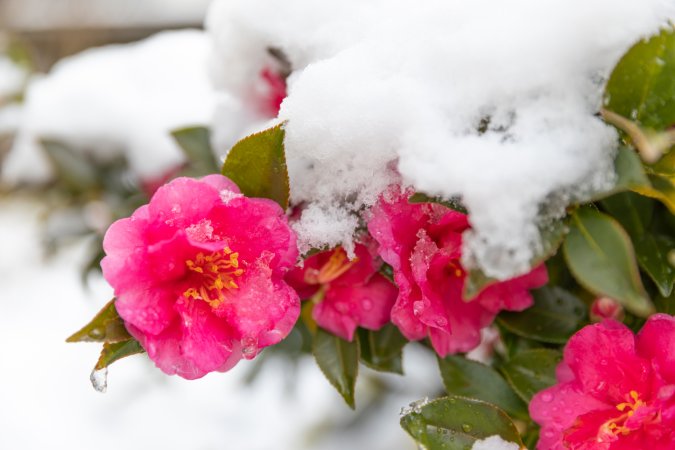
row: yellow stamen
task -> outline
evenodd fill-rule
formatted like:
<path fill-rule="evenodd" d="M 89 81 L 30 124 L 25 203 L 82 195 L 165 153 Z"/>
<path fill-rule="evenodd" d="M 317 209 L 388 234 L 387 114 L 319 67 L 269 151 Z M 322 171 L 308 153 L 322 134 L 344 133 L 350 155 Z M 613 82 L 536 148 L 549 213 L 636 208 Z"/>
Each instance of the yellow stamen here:
<path fill-rule="evenodd" d="M 617 410 L 623 413 L 623 414 L 616 418 L 610 420 L 603 424 L 601 428 L 615 435 L 627 435 L 632 431 L 624 425 L 627 419 L 634 415 L 635 411 L 639 408 L 647 404 L 639 398 L 639 394 L 632 389 L 629 394 L 626 402 L 623 402 L 616 405 Z"/>
<path fill-rule="evenodd" d="M 331 255 L 328 261 L 317 271 L 308 270 L 305 276 L 305 281 L 310 284 L 327 284 L 341 276 L 350 269 L 358 262 L 359 258 L 355 257 L 354 259 L 349 260 L 345 251 L 339 246 Z"/>
<path fill-rule="evenodd" d="M 216 308 L 225 300 L 227 291 L 234 289 L 238 289 L 238 285 L 234 280 L 235 277 L 239 277 L 244 273 L 243 269 L 239 268 L 238 252 L 233 252 L 229 247 L 225 247 L 222 252 L 218 251 L 205 255 L 201 252 L 197 254 L 194 260 L 187 260 L 186 265 L 189 270 L 202 275 L 202 282 L 200 288 L 189 288 L 183 294 L 184 298 L 191 299 L 202 300 L 208 303 L 211 307 Z"/>

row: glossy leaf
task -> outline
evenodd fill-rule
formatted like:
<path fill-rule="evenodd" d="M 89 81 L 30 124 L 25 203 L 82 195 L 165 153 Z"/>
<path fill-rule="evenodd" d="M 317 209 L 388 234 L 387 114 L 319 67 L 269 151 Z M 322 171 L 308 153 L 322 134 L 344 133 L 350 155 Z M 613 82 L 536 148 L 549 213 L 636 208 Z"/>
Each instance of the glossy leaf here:
<path fill-rule="evenodd" d="M 114 299 L 104 306 L 90 322 L 77 332 L 70 336 L 66 341 L 69 342 L 99 342 L 114 343 L 129 340 L 131 336 L 126 329 L 123 321 L 119 316 L 115 308 Z"/>
<path fill-rule="evenodd" d="M 138 341 L 134 339 L 129 339 L 129 340 L 111 343 L 104 343 L 101 353 L 94 370 L 100 370 L 125 357 L 145 352 L 145 351 Z"/>
<path fill-rule="evenodd" d="M 604 104 L 605 108 L 633 121 L 642 127 L 646 127 L 656 130 L 663 130 L 675 123 L 675 75 L 675 30 L 670 28 L 663 30 L 657 35 L 637 43 L 622 58 L 614 69 L 607 84 L 604 97 Z"/>
<path fill-rule="evenodd" d="M 176 130 L 171 133 L 190 163 L 195 167 L 206 173 L 218 173 L 218 165 L 210 141 L 210 129 L 203 127 L 190 127 Z"/>
<path fill-rule="evenodd" d="M 640 239 L 647 231 L 653 217 L 655 201 L 651 199 L 632 192 L 623 192 L 602 200 L 601 204 L 604 210 L 621 223 L 621 224 L 633 239 L 635 241 Z"/>
<path fill-rule="evenodd" d="M 359 329 L 358 334 L 361 361 L 367 366 L 375 370 L 400 374 L 403 374 L 402 361 L 402 350 L 408 341 L 393 324 L 388 324 L 378 331 Z"/>
<path fill-rule="evenodd" d="M 355 409 L 354 390 L 355 384 L 358 372 L 359 350 L 358 341 L 348 342 L 319 328 L 314 336 L 313 347 L 313 353 L 319 367 L 328 380 L 336 389 L 352 409 Z"/>
<path fill-rule="evenodd" d="M 482 400 L 496 405 L 514 417 L 527 418 L 527 407 L 513 391 L 509 385 L 499 373 L 490 366 L 458 356 L 453 355 L 438 359 L 439 367 L 444 385 L 448 393 Z"/>
<path fill-rule="evenodd" d="M 523 445 L 518 432 L 510 418 L 499 408 L 486 402 L 464 397 L 450 395 L 424 404 L 412 405 L 401 419 L 401 425 L 421 447 L 427 450 L 463 450 L 470 449 L 477 440 L 481 440 L 491 436 L 498 435 L 507 442 L 512 442 Z"/>
<path fill-rule="evenodd" d="M 665 176 L 657 174 L 649 174 L 650 186 L 643 186 L 634 188 L 634 191 L 645 196 L 656 199 L 663 203 L 669 210 L 671 214 L 675 214 L 675 178 Z"/>
<path fill-rule="evenodd" d="M 549 224 L 539 226 L 539 230 L 541 239 L 539 247 L 535 249 L 533 257 L 530 262 L 530 267 L 535 267 L 542 263 L 555 254 L 562 243 L 567 229 L 565 223 L 561 220 L 557 220 Z M 484 289 L 498 280 L 488 276 L 479 269 L 475 268 L 468 271 L 465 281 L 462 296 L 465 301 L 471 301 Z"/>
<path fill-rule="evenodd" d="M 603 199 L 617 193 L 631 190 L 645 186 L 651 186 L 639 156 L 633 149 L 627 146 L 622 146 L 618 149 L 614 164 L 615 171 L 617 178 L 615 185 L 607 191 L 601 192 L 591 196 L 590 201 L 595 201 Z"/>
<path fill-rule="evenodd" d="M 534 349 L 521 352 L 515 356 L 500 368 L 513 388 L 524 401 L 529 402 L 534 394 L 555 384 L 556 380 L 555 369 L 563 357 L 560 351 L 549 349 Z"/>
<path fill-rule="evenodd" d="M 276 201 L 285 210 L 288 206 L 290 191 L 288 174 L 283 143 L 285 134 L 281 124 L 274 127 L 247 137 L 238 142 L 229 152 L 222 168 L 222 173 L 236 183 L 244 195 L 251 197 L 267 198 Z"/>
<path fill-rule="evenodd" d="M 548 343 L 562 344 L 566 343 L 570 336 L 580 329 L 586 321 L 586 308 L 584 303 L 575 296 L 559 287 L 545 287 L 532 291 L 534 302 L 533 306 L 521 312 L 503 312 L 498 317 L 499 324 L 511 332 L 522 337 Z"/>
<path fill-rule="evenodd" d="M 675 249 L 675 242 L 671 239 L 665 236 L 660 235 L 646 234 L 636 244 L 636 254 L 639 265 L 649 276 L 653 280 L 662 296 L 667 297 L 672 293 L 675 280 L 675 269 L 670 263 L 668 259 L 669 252 Z"/>
<path fill-rule="evenodd" d="M 654 309 L 641 282 L 632 243 L 624 229 L 611 217 L 589 208 L 584 208 L 576 211 L 571 215 L 570 230 L 563 245 L 565 258 L 572 274 L 579 283 L 587 289 L 597 295 L 610 297 L 620 302 L 630 311 L 639 316 L 645 317 L 652 313 Z"/>

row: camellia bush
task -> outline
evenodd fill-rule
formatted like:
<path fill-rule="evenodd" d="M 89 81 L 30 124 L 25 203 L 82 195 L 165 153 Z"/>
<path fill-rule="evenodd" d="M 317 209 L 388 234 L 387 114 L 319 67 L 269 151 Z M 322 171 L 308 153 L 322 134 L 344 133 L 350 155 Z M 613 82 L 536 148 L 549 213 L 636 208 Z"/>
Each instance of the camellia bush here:
<path fill-rule="evenodd" d="M 525 107 L 514 99 L 511 114 L 495 108 L 479 109 L 473 127 L 461 135 L 469 151 L 479 152 L 485 139 L 527 167 L 533 154 L 519 149 L 520 144 L 536 147 L 549 141 L 526 141 L 523 120 L 555 142 L 566 141 L 568 134 L 598 132 L 578 154 L 591 154 L 604 147 L 611 163 L 610 178 L 573 193 L 562 182 L 541 193 L 536 186 L 557 173 L 519 183 L 518 190 L 538 193 L 525 203 L 508 204 L 528 209 L 526 221 L 521 210 L 494 222 L 479 185 L 442 189 L 443 178 L 423 180 L 413 165 L 425 160 L 431 170 L 439 162 L 423 151 L 414 162 L 406 149 L 380 166 L 389 178 L 369 201 L 359 192 L 342 195 L 341 178 L 349 179 L 349 169 L 322 166 L 331 155 L 305 160 L 304 144 L 323 148 L 312 134 L 311 118 L 297 112 L 322 64 L 299 69 L 291 47 L 268 47 L 268 61 L 255 76 L 262 90 L 246 90 L 251 109 L 273 121 L 270 126 L 235 143 L 220 166 L 213 158 L 211 131 L 202 127 L 177 130 L 173 135 L 192 163 L 189 173 L 173 173 L 134 214 L 113 223 L 104 235 L 102 274 L 114 289 L 115 297 L 68 342 L 102 342 L 103 348 L 91 376 L 94 386 L 104 390 L 108 365 L 122 358 L 144 352 L 162 372 L 193 380 L 283 347 L 285 338 L 294 333 L 304 336 L 321 371 L 350 407 L 355 407 L 355 384 L 361 364 L 378 371 L 402 374 L 402 348 L 414 341 L 436 356 L 447 396 L 422 400 L 402 409 L 401 425 L 422 449 L 675 449 L 675 151 L 675 30 L 666 24 L 629 48 L 607 77 L 592 81 L 603 99 L 593 110 L 583 108 L 593 125 L 588 130 L 566 119 L 570 107 L 560 95 L 560 112 L 538 111 L 539 91 Z M 340 133 L 368 136 L 368 128 L 384 133 L 375 121 L 362 129 L 340 128 Z M 414 147 L 403 133 L 391 139 L 391 146 Z M 389 79 L 383 74 L 368 90 L 389 89 Z M 323 180 L 338 187 L 326 205 Z M 475 360 L 465 355 L 480 346 L 488 356 Z M 486 193 L 500 199 L 498 186 L 487 184 Z M 340 93 L 331 113 L 338 116 Z M 344 144 L 345 158 L 356 151 Z M 363 165 L 372 164 L 364 147 Z"/>

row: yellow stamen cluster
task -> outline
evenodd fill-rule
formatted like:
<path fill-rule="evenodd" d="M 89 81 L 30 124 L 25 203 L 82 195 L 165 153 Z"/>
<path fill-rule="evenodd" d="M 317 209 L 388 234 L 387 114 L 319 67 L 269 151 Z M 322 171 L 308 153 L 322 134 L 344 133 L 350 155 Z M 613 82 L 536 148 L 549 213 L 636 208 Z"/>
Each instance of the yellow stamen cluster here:
<path fill-rule="evenodd" d="M 305 275 L 305 281 L 310 284 L 326 284 L 336 279 L 346 272 L 357 263 L 359 259 L 356 258 L 349 260 L 346 253 L 342 248 L 337 248 L 331 255 L 328 261 L 318 271 L 314 270 L 308 270 Z"/>
<path fill-rule="evenodd" d="M 629 394 L 627 401 L 621 403 L 616 406 L 617 410 L 623 413 L 622 415 L 603 424 L 603 428 L 616 435 L 628 435 L 631 430 L 625 426 L 625 421 L 633 415 L 638 408 L 647 404 L 639 398 L 639 395 L 636 391 L 632 390 Z"/>
<path fill-rule="evenodd" d="M 202 275 L 202 285 L 198 288 L 189 288 L 183 293 L 184 297 L 206 301 L 211 307 L 216 308 L 224 301 L 226 292 L 239 287 L 235 281 L 235 277 L 239 277 L 244 273 L 243 269 L 239 268 L 238 253 L 232 251 L 229 247 L 225 247 L 223 251 L 217 251 L 205 256 L 202 252 L 197 254 L 194 260 L 187 260 L 186 265 L 189 270 L 198 273 Z"/>

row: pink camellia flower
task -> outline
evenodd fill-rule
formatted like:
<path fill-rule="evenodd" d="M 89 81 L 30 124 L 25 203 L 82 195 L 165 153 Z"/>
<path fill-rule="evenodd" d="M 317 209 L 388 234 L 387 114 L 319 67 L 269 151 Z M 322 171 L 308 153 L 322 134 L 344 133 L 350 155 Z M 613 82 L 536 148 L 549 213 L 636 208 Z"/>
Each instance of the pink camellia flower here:
<path fill-rule="evenodd" d="M 637 336 L 621 323 L 610 319 L 601 323 L 587 326 L 574 335 L 566 345 L 563 360 L 557 368 L 557 384 L 536 394 L 529 405 L 531 417 L 542 426 L 537 450 L 635 450 L 639 449 L 664 450 L 675 448 L 675 329 L 675 317 L 664 314 L 657 314 L 650 317 Z"/>
<path fill-rule="evenodd" d="M 276 117 L 279 111 L 281 103 L 287 95 L 287 89 L 286 82 L 283 76 L 269 67 L 264 67 L 259 75 L 262 82 L 262 87 L 259 95 L 260 97 L 256 102 L 257 108 L 262 115 L 266 117 Z"/>
<path fill-rule="evenodd" d="M 346 253 L 341 247 L 313 255 L 306 259 L 302 268 L 297 268 L 290 272 L 287 278 L 288 283 L 295 288 L 303 299 L 311 299 L 316 302 L 311 315 L 319 326 L 346 340 L 352 341 L 357 326 L 372 330 L 378 330 L 389 322 L 391 309 L 397 296 L 397 288 L 388 280 L 377 272 L 378 267 L 376 255 L 370 246 L 357 244 L 355 248 L 355 259 L 349 260 Z"/>
<path fill-rule="evenodd" d="M 382 258 L 393 267 L 395 280 L 399 288 L 399 295 L 392 311 L 392 321 L 409 340 L 417 340 L 429 337 L 434 348 L 439 355 L 444 356 L 453 353 L 470 351 L 480 343 L 480 330 L 491 323 L 500 310 L 512 310 L 519 311 L 531 306 L 533 300 L 528 290 L 546 284 L 548 279 L 545 267 L 541 265 L 527 274 L 510 280 L 489 285 L 472 301 L 466 302 L 461 298 L 466 277 L 466 273 L 460 262 L 462 250 L 462 233 L 469 228 L 467 216 L 437 203 L 412 204 L 407 201 L 411 192 L 402 192 L 398 186 L 390 186 L 372 209 L 368 227 L 371 234 L 380 244 L 379 252 Z"/>
<path fill-rule="evenodd" d="M 283 210 L 271 200 L 244 197 L 230 180 L 220 175 L 211 175 L 200 179 L 178 178 L 158 189 L 148 204 L 137 209 L 131 217 L 115 222 L 105 235 L 103 246 L 107 256 L 102 261 L 103 274 L 115 291 L 117 309 L 131 334 L 138 340 L 158 367 L 168 374 L 177 374 L 188 379 L 199 378 L 212 371 L 226 371 L 243 358 L 251 359 L 264 347 L 277 343 L 288 334 L 299 316 L 299 299 L 297 293 L 283 281 L 285 274 L 295 263 L 298 255 L 295 236 L 289 227 Z"/>

